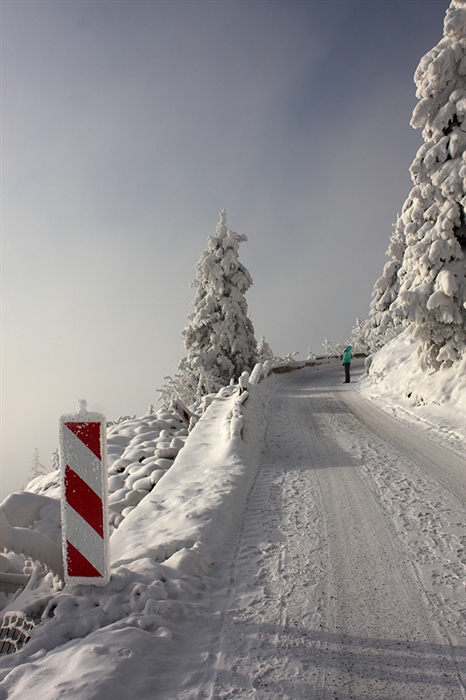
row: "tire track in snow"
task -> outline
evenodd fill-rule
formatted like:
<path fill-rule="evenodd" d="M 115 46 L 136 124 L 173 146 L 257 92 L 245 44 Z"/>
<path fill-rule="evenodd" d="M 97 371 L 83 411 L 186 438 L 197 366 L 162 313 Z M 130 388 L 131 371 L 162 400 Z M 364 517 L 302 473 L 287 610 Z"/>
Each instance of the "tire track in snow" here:
<path fill-rule="evenodd" d="M 215 677 L 201 696 L 217 700 L 257 698 L 363 700 L 410 700 L 418 697 L 424 700 L 459 700 L 465 696 L 459 681 L 460 648 L 455 654 L 434 613 L 437 600 L 428 602 L 419 572 L 414 567 L 410 551 L 381 496 L 380 482 L 373 473 L 375 466 L 398 457 L 363 426 L 328 385 L 339 381 L 330 374 L 300 372 L 285 378 L 275 399 L 267 443 L 268 453 L 249 499 L 231 572 L 227 610 L 222 621 Z M 391 464 L 383 472 L 388 479 Z"/>
<path fill-rule="evenodd" d="M 343 394 L 342 398 L 356 415 L 350 412 L 345 421 L 333 426 L 335 438 L 348 446 L 361 468 L 368 485 L 383 509 L 390 517 L 391 523 L 407 550 L 438 619 L 452 637 L 466 638 L 466 595 L 465 591 L 466 571 L 466 496 L 462 485 L 466 475 L 466 459 L 451 451 L 442 449 L 414 431 L 392 420 L 387 423 L 386 417 L 354 393 Z M 389 442 L 384 441 L 381 428 L 386 423 Z M 372 431 L 373 423 L 377 438 Z"/>
<path fill-rule="evenodd" d="M 379 437 L 383 440 L 389 439 L 391 444 L 396 446 L 402 444 L 402 454 L 415 464 L 419 461 L 427 473 L 435 479 L 466 507 L 466 457 L 464 453 L 460 454 L 446 445 L 436 444 L 431 440 L 425 437 L 419 432 L 392 418 L 387 420 L 387 415 L 371 403 L 364 399 L 357 392 L 341 392 L 341 398 L 364 424 Z M 443 442 L 447 443 L 444 437 Z"/>
<path fill-rule="evenodd" d="M 303 665 L 307 665 L 311 649 L 320 659 L 315 665 L 315 674 L 321 674 L 322 660 L 321 637 L 308 637 L 309 620 L 318 627 L 327 608 L 326 601 L 321 600 L 318 605 L 309 604 L 309 589 L 315 589 L 315 596 L 326 594 L 320 582 L 322 577 L 320 558 L 309 556 L 309 550 L 317 551 L 321 548 L 320 519 L 315 502 L 311 498 L 302 500 L 298 497 L 302 486 L 304 470 L 311 477 L 309 470 L 300 466 L 305 460 L 299 450 L 300 430 L 295 426 L 294 450 L 285 458 L 293 478 L 286 478 L 280 455 L 281 445 L 274 446 L 274 435 L 270 434 L 269 451 L 256 480 L 244 517 L 239 541 L 233 566 L 228 607 L 222 630 L 222 651 L 218 659 L 215 681 L 210 691 L 200 697 L 219 698 L 277 697 L 294 700 L 298 697 L 308 697 L 306 680 L 302 680 Z M 277 409 L 286 421 L 286 406 L 282 405 Z M 300 503 L 299 511 L 289 508 L 289 502 Z M 307 540 L 310 550 L 302 546 L 303 537 Z M 302 687 L 302 694 L 297 695 L 297 685 Z"/>

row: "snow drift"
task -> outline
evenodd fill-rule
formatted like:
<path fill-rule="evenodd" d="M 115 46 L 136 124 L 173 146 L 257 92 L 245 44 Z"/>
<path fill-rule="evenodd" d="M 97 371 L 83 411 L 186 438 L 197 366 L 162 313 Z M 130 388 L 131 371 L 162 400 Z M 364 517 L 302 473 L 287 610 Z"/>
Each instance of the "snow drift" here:
<path fill-rule="evenodd" d="M 449 368 L 427 371 L 422 370 L 417 361 L 418 348 L 420 341 L 412 338 L 409 327 L 367 360 L 368 375 L 361 383 L 361 391 L 364 396 L 378 402 L 383 409 L 406 420 L 423 422 L 428 431 L 435 432 L 437 440 L 441 435 L 451 443 L 457 444 L 460 450 L 464 450 L 464 441 L 466 437 L 466 356 Z"/>

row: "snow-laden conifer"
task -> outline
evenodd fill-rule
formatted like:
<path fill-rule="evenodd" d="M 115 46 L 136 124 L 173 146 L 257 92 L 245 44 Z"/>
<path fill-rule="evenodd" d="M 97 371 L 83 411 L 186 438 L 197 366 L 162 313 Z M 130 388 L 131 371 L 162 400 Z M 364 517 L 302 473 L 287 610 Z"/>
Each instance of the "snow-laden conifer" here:
<path fill-rule="evenodd" d="M 257 348 L 257 354 L 259 362 L 264 362 L 267 360 L 274 361 L 274 354 L 266 340 L 264 335 L 262 335 L 258 343 Z"/>
<path fill-rule="evenodd" d="M 251 370 L 256 362 L 257 348 L 253 325 L 248 316 L 248 310 L 245 294 L 252 284 L 251 275 L 238 258 L 239 243 L 247 241 L 247 236 L 237 234 L 227 228 L 226 213 L 223 209 L 214 235 L 209 237 L 207 248 L 202 254 L 196 266 L 196 278 L 192 284 L 197 290 L 192 305 L 194 310 L 188 317 L 188 321 L 182 336 L 188 354 L 180 364 L 180 371 L 191 376 L 190 385 L 197 384 L 197 394 L 201 395 L 218 389 L 239 377 L 244 370 Z"/>
<path fill-rule="evenodd" d="M 366 354 L 367 355 L 371 353 L 372 351 L 369 346 L 367 339 L 366 332 L 366 326 L 367 322 L 362 321 L 357 317 L 355 326 L 352 331 L 350 344 L 353 346 L 354 352 Z"/>
<path fill-rule="evenodd" d="M 398 273 L 401 267 L 406 246 L 405 239 L 405 226 L 402 213 L 399 217 L 386 254 L 390 259 L 384 266 L 382 274 L 375 284 L 372 294 L 372 298 L 368 320 L 363 323 L 357 321 L 357 325 L 353 330 L 353 339 L 358 346 L 364 347 L 366 352 L 375 352 L 392 339 L 403 329 L 403 321 L 401 312 L 396 313 L 392 306 L 398 295 L 399 287 Z M 411 201 L 409 197 L 403 208 L 403 213 L 410 207 Z"/>
<path fill-rule="evenodd" d="M 366 337 L 372 350 L 376 350 L 400 331 L 404 324 L 410 326 L 414 336 L 420 340 L 419 357 L 422 368 L 448 366 L 461 357 L 466 348 L 466 221 L 465 216 L 466 196 L 466 4 L 464 0 L 453 0 L 447 12 L 444 25 L 444 38 L 421 61 L 415 74 L 418 102 L 410 124 L 415 128 L 423 128 L 424 144 L 419 150 L 410 170 L 414 186 L 404 206 L 387 253 L 391 259 L 386 265 L 382 275 L 375 285 L 369 320 L 366 327 Z"/>
<path fill-rule="evenodd" d="M 44 475 L 47 471 L 47 469 L 40 461 L 40 457 L 38 448 L 34 448 L 33 456 L 30 469 L 29 470 L 29 480 L 35 479 L 36 477 Z"/>

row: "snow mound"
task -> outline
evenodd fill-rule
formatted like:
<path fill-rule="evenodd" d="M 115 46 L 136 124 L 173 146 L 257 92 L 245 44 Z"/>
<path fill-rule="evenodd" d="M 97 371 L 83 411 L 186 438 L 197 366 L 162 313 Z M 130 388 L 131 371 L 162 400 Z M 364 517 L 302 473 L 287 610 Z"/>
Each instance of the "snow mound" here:
<path fill-rule="evenodd" d="M 417 352 L 420 340 L 414 340 L 408 328 L 391 341 L 375 354 L 368 358 L 368 375 L 361 382 L 361 393 L 367 398 L 377 401 L 380 407 L 405 420 L 422 421 L 428 430 L 443 435 L 452 443 L 463 449 L 466 438 L 466 356 L 448 368 L 438 370 L 422 371 L 417 361 Z"/>
<path fill-rule="evenodd" d="M 107 444 L 109 471 L 109 495 L 110 525 L 117 529 L 129 514 L 158 483 L 172 465 L 179 452 L 183 448 L 189 433 L 186 422 L 180 417 L 164 410 L 140 418 L 127 420 L 109 428 L 107 438 Z"/>

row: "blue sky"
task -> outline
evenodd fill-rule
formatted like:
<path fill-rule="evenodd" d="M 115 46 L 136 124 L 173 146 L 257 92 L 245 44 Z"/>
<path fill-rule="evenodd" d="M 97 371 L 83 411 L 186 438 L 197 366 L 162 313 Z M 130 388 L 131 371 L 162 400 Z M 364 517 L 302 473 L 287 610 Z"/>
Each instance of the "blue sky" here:
<path fill-rule="evenodd" d="M 413 75 L 421 57 L 441 39 L 447 0 L 305 0 L 123 1 L 11 2 L 1 1 L 2 58 L 2 215 L 2 494 L 25 483 L 35 447 L 46 466 L 57 444 L 58 416 L 74 410 L 80 397 L 112 419 L 145 412 L 167 374 L 173 374 L 185 351 L 180 338 L 194 293 L 190 286 L 197 262 L 225 207 L 230 228 L 249 237 L 239 254 L 255 282 L 247 297 L 257 339 L 263 334 L 277 353 L 320 351 L 325 337 L 340 343 L 348 339 L 356 317 L 366 318 L 373 284 L 382 271 L 392 226 L 411 187 L 409 168 L 422 139 L 408 124 L 416 101 Z"/>

